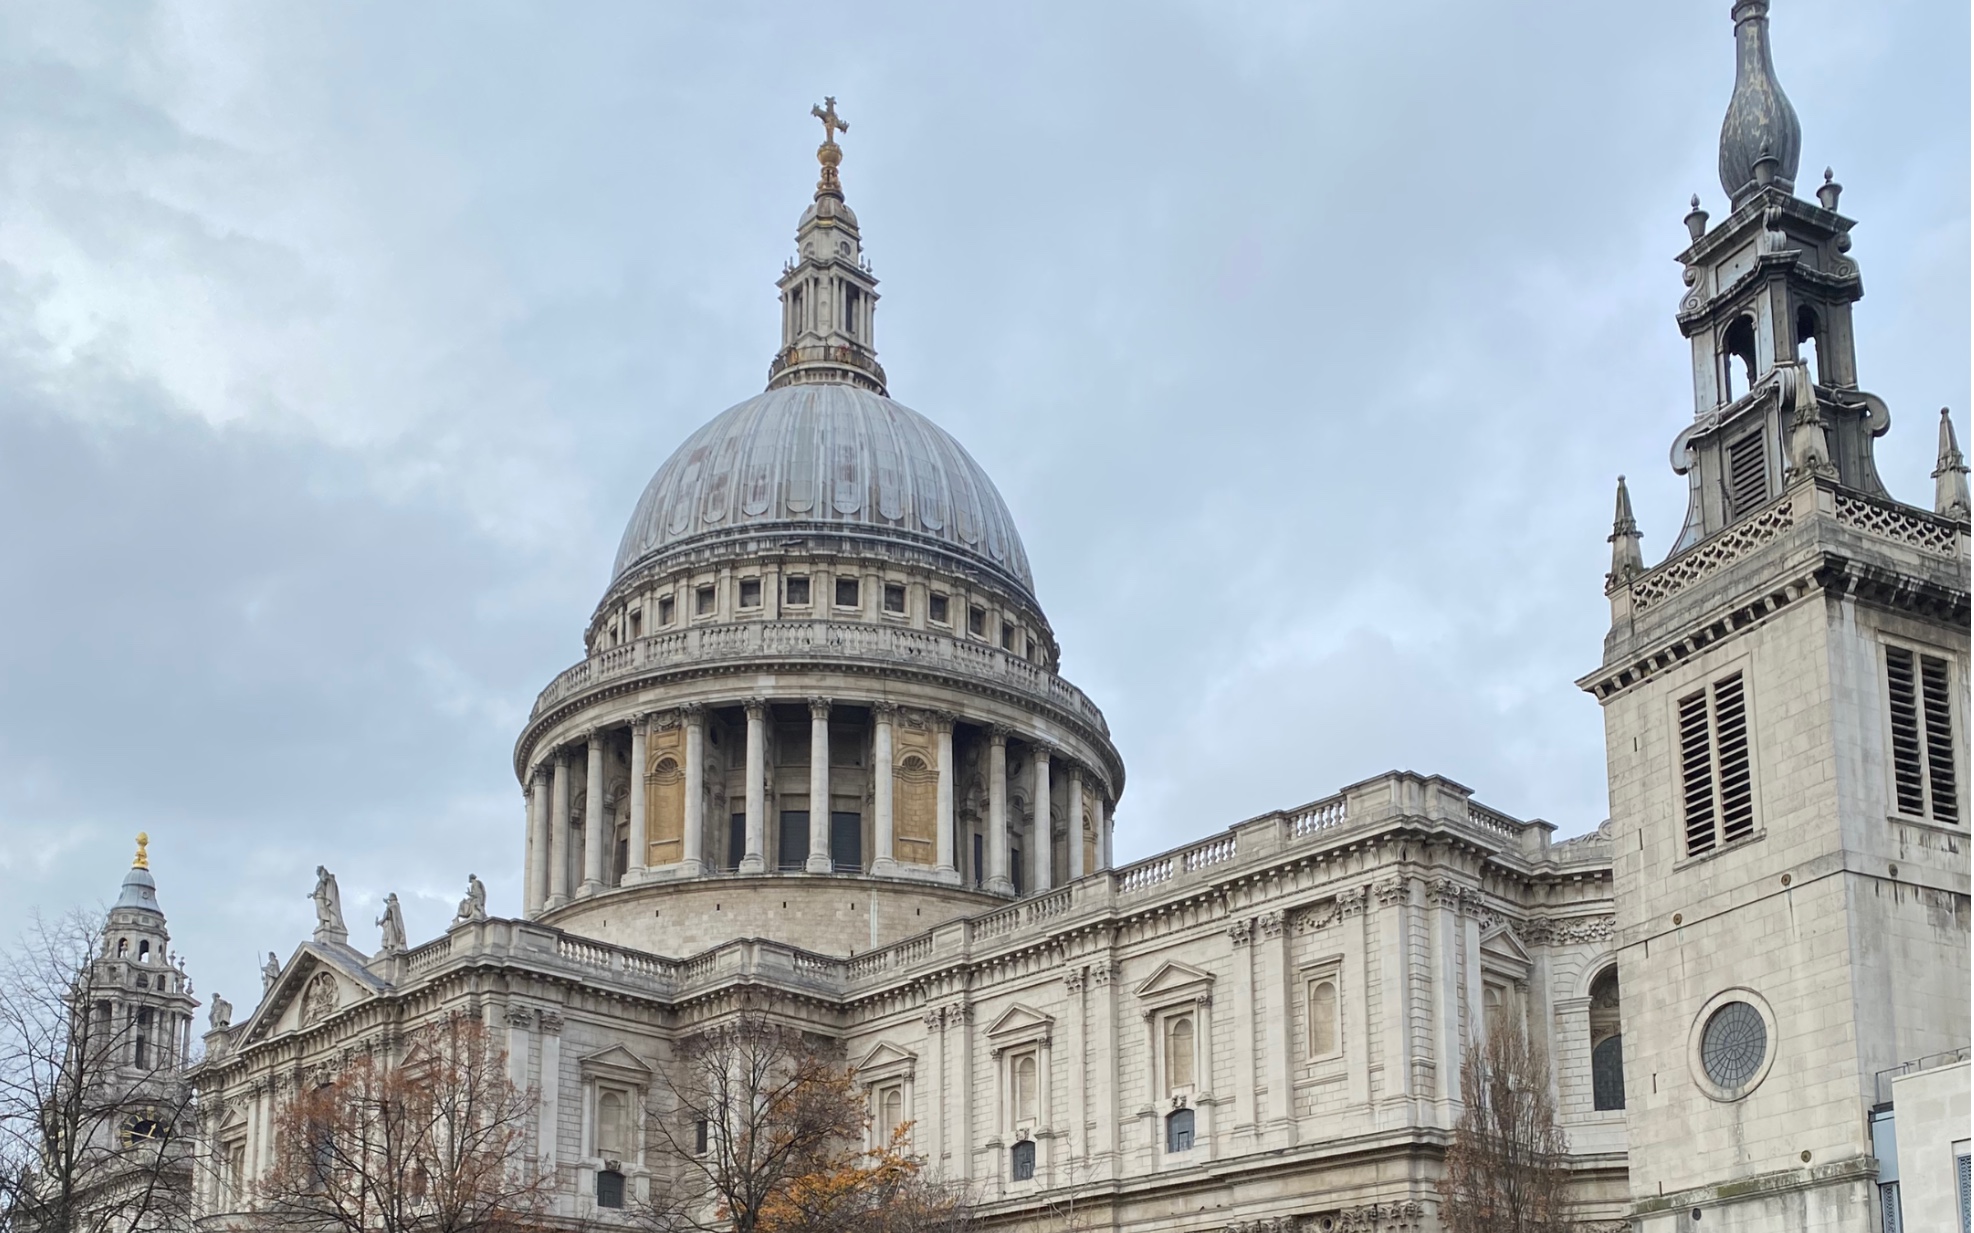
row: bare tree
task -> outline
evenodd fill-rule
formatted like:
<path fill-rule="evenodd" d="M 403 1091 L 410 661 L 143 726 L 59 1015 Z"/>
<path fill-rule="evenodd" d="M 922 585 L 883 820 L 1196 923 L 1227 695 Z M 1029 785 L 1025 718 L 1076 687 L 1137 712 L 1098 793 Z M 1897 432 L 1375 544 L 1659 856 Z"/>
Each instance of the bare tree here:
<path fill-rule="evenodd" d="M 260 1216 L 271 1225 L 327 1233 L 500 1233 L 529 1228 L 548 1205 L 552 1178 L 528 1161 L 527 1142 L 532 1100 L 507 1077 L 504 1053 L 478 1018 L 456 1013 L 410 1033 L 400 1060 L 374 1052 L 354 1058 L 283 1101 L 275 1116 L 273 1164 L 254 1187 Z"/>
<path fill-rule="evenodd" d="M 965 1233 L 975 1227 L 973 1206 L 964 1186 L 936 1181 L 924 1174 L 922 1160 L 910 1152 L 910 1122 L 894 1128 L 888 1142 L 861 1153 L 844 1152 L 771 1194 L 761 1213 L 760 1233 Z"/>
<path fill-rule="evenodd" d="M 1532 1040 L 1514 1015 L 1491 1016 L 1485 1037 L 1464 1051 L 1460 1081 L 1466 1102 L 1445 1160 L 1445 1173 L 1439 1185 L 1442 1226 L 1450 1233 L 1567 1233 L 1571 1228 L 1567 1147 L 1551 1097 L 1548 1061 L 1540 1043 Z"/>
<path fill-rule="evenodd" d="M 902 1213 L 922 1203 L 931 1229 L 932 1188 L 918 1184 L 918 1165 L 895 1153 L 865 1154 L 855 1146 L 867 1126 L 864 1102 L 852 1077 L 820 1043 L 796 1029 L 755 1013 L 684 1040 L 663 1075 L 662 1107 L 649 1118 L 650 1136 L 673 1169 L 673 1184 L 647 1201 L 642 1214 L 647 1224 L 667 1232 L 689 1230 L 729 1233 L 803 1233 L 841 1228 L 884 1229 L 877 1219 L 888 1210 Z"/>
<path fill-rule="evenodd" d="M 191 1159 L 180 1132 L 193 1123 L 190 1090 L 170 1037 L 139 1041 L 140 1025 L 133 1016 L 113 1014 L 93 978 L 106 918 L 77 911 L 52 922 L 38 919 L 17 946 L 0 955 L 0 1229 L 12 1233 L 125 1233 L 184 1223 L 190 1208 Z"/>

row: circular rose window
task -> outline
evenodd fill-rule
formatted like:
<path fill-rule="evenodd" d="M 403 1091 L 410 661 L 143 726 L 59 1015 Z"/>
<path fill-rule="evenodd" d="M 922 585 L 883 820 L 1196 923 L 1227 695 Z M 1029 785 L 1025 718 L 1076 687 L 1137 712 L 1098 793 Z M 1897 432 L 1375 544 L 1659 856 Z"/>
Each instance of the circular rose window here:
<path fill-rule="evenodd" d="M 1755 1007 L 1744 1001 L 1730 1001 L 1716 1010 L 1706 1022 L 1700 1044 L 1700 1060 L 1708 1078 L 1722 1090 L 1740 1089 L 1758 1074 L 1767 1055 L 1768 1035 L 1764 1019 Z"/>

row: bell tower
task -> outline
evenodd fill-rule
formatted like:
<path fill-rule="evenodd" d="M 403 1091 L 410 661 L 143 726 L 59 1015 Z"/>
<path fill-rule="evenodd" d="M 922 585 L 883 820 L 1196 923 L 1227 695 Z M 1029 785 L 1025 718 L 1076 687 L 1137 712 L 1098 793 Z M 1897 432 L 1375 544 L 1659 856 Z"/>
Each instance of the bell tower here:
<path fill-rule="evenodd" d="M 1879 1230 L 1880 1172 L 1868 1127 L 1881 1071 L 1969 1044 L 1967 717 L 1969 588 L 1966 468 L 1945 420 L 1932 511 L 1893 500 L 1877 475 L 1872 444 L 1892 426 L 1886 403 L 1860 388 L 1851 313 L 1864 292 L 1837 183 L 1827 171 L 1811 202 L 1794 195 L 1803 134 L 1773 69 L 1767 0 L 1734 0 L 1737 75 L 1720 137 L 1719 168 L 1728 213 L 1716 226 L 1693 198 L 1677 323 L 1691 350 L 1695 417 L 1673 441 L 1671 467 L 1688 482 L 1688 510 L 1667 558 L 1647 568 L 1628 490 L 1620 480 L 1607 589 L 1613 618 L 1600 667 L 1579 682 L 1605 710 L 1622 986 L 1632 1219 L 1641 1233 L 1687 1230 Z"/>

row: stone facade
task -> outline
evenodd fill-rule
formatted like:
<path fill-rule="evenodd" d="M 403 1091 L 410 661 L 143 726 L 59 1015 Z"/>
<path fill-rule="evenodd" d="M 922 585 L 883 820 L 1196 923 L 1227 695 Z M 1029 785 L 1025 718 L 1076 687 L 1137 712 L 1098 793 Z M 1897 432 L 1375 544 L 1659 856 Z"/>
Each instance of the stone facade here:
<path fill-rule="evenodd" d="M 1876 1229 L 1885 1191 L 1870 1127 L 1888 1110 L 1880 1072 L 1968 1045 L 1965 693 L 1968 657 L 1967 471 L 1944 421 L 1934 511 L 1893 502 L 1871 462 L 1890 411 L 1857 386 L 1849 314 L 1862 289 L 1832 180 L 1809 203 L 1792 196 L 1800 134 L 1772 73 L 1763 0 L 1737 0 L 1740 75 L 1721 146 L 1730 216 L 1713 229 L 1695 201 L 1679 322 L 1694 354 L 1696 417 L 1673 451 L 1693 500 L 1671 557 L 1648 570 L 1620 481 L 1603 664 L 1580 683 L 1604 705 L 1613 817 L 1591 835 L 1552 844 L 1550 824 L 1501 815 L 1451 780 L 1395 771 L 1119 869 L 1110 856 L 1124 769 L 1096 704 L 1067 682 L 1007 507 L 957 441 L 889 396 L 873 343 L 877 286 L 839 180 L 841 119 L 827 106 L 821 179 L 781 278 L 783 335 L 765 392 L 726 411 L 684 443 L 639 500 L 580 662 L 542 691 L 514 751 L 526 819 L 524 919 L 490 919 L 472 894 L 443 938 L 360 953 L 334 918 L 270 972 L 263 1002 L 243 1024 L 215 1026 L 198 1072 L 204 1138 L 231 1167 L 201 1181 L 200 1210 L 221 1223 L 247 1202 L 243 1179 L 267 1165 L 274 1107 L 312 1069 L 436 1015 L 465 1008 L 506 1033 L 512 1076 L 539 1095 L 533 1153 L 556 1166 L 558 1218 L 611 1225 L 625 1216 L 598 1205 L 600 1171 L 622 1173 L 633 1200 L 668 1184 L 670 1164 L 641 1140 L 620 1160 L 596 1150 L 603 1098 L 647 1105 L 680 1041 L 745 1009 L 767 1012 L 837 1043 L 869 1093 L 876 1137 L 908 1120 L 913 1148 L 937 1175 L 968 1183 L 994 1222 L 1143 1230 L 1437 1230 L 1442 1157 L 1463 1106 L 1459 1060 L 1502 1014 L 1524 1020 L 1548 1049 L 1585 1228 Z"/>

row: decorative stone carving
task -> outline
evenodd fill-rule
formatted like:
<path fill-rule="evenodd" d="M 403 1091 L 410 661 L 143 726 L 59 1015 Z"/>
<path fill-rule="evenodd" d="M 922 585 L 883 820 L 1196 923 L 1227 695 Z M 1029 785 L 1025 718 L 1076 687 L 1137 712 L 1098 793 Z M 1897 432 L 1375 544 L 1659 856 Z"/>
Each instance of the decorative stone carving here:
<path fill-rule="evenodd" d="M 1402 877 L 1396 877 L 1379 882 L 1372 887 L 1380 906 L 1387 906 L 1409 902 L 1409 879 Z"/>
<path fill-rule="evenodd" d="M 1538 918 L 1510 925 L 1524 945 L 1563 945 L 1607 943 L 1616 935 L 1615 916 L 1607 914 L 1560 919 Z"/>
<path fill-rule="evenodd" d="M 376 921 L 381 933 L 379 955 L 386 956 L 400 954 L 406 949 L 406 933 L 399 901 L 395 892 L 386 895 L 383 914 Z"/>
<path fill-rule="evenodd" d="M 231 1027 L 232 1005 L 224 997 L 214 993 L 209 1011 L 209 1031 L 223 1031 Z"/>
<path fill-rule="evenodd" d="M 346 941 L 347 931 L 342 915 L 339 888 L 334 874 L 319 864 L 317 871 L 318 880 L 310 896 L 314 902 L 318 922 L 315 932 L 316 940 Z"/>
<path fill-rule="evenodd" d="M 1084 969 L 1079 967 L 1070 969 L 1064 976 L 1065 986 L 1070 993 L 1079 993 L 1084 989 L 1087 977 Z"/>
<path fill-rule="evenodd" d="M 1253 922 L 1248 918 L 1240 918 L 1230 922 L 1227 927 L 1227 933 L 1233 945 L 1238 946 L 1247 945 L 1251 937 Z"/>
<path fill-rule="evenodd" d="M 1360 915 L 1368 909 L 1368 889 L 1362 886 L 1339 892 L 1335 901 L 1337 915 L 1345 918 Z"/>
<path fill-rule="evenodd" d="M 453 924 L 457 925 L 485 920 L 487 916 L 486 907 L 486 888 L 476 874 L 470 873 L 466 897 L 460 902 Z"/>
<path fill-rule="evenodd" d="M 548 1034 L 558 1034 L 563 1030 L 564 1020 L 560 1012 L 549 1010 L 542 1010 L 537 1013 L 537 1021 L 541 1031 Z"/>
<path fill-rule="evenodd" d="M 1098 987 L 1106 987 L 1118 980 L 1121 976 L 1121 970 L 1117 965 L 1106 961 L 1089 968 L 1093 980 Z"/>
<path fill-rule="evenodd" d="M 336 980 L 328 971 L 322 971 L 312 977 L 305 988 L 301 1000 L 300 1020 L 302 1027 L 310 1026 L 324 1019 L 336 1009 L 339 1002 L 339 992 Z"/>
<path fill-rule="evenodd" d="M 1284 915 L 1280 910 L 1274 910 L 1262 914 L 1256 918 L 1256 922 L 1263 937 L 1267 939 L 1279 938 L 1282 934 L 1285 926 Z"/>
<path fill-rule="evenodd" d="M 281 972 L 281 965 L 275 952 L 270 951 L 261 969 L 263 981 L 263 996 L 270 991 L 278 980 Z"/>
<path fill-rule="evenodd" d="M 535 1022 L 535 1013 L 529 1008 L 524 1006 L 510 1005 L 506 1008 L 504 1017 L 507 1024 L 511 1027 L 525 1029 L 533 1027 Z"/>

